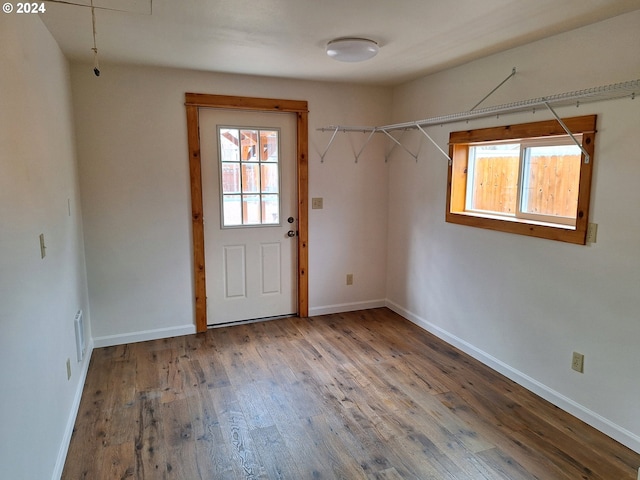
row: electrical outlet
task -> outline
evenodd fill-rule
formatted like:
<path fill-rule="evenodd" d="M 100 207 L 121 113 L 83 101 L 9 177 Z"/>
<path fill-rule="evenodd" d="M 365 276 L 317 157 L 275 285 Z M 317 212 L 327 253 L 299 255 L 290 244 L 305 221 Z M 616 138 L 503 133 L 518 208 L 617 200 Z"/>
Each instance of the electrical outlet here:
<path fill-rule="evenodd" d="M 71 377 L 71 365 L 70 358 L 68 358 L 66 362 L 67 374 L 68 381 Z"/>
<path fill-rule="evenodd" d="M 572 363 L 571 368 L 576 371 L 580 373 L 584 373 L 584 355 L 577 352 L 573 352 Z"/>
<path fill-rule="evenodd" d="M 346 277 L 346 285 L 353 285 L 353 274 L 347 274 Z"/>

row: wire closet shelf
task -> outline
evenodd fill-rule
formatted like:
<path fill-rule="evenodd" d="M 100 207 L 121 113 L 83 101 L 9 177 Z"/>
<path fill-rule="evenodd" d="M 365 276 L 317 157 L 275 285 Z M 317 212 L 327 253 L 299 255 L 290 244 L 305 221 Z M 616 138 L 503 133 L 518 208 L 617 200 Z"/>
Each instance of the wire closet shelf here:
<path fill-rule="evenodd" d="M 339 132 L 352 132 L 390 131 L 429 126 L 440 125 L 496 115 L 521 112 L 549 105 L 558 107 L 584 103 L 628 97 L 635 98 L 636 93 L 640 93 L 640 79 L 613 84 L 537 98 L 457 113 L 427 118 L 422 120 L 379 126 L 329 126 L 320 128 L 321 131 L 333 131 L 337 128 Z"/>
<path fill-rule="evenodd" d="M 560 122 L 560 120 L 553 108 L 574 105 L 578 106 L 582 103 L 587 103 L 628 97 L 633 99 L 640 90 L 640 79 L 629 81 L 547 96 L 525 100 L 494 106 L 470 110 L 463 112 L 433 117 L 415 121 L 379 126 L 354 126 L 332 125 L 317 129 L 322 132 L 331 131 L 333 135 L 322 157 L 325 155 L 338 132 L 354 132 L 371 133 L 367 143 L 374 133 L 382 133 L 386 135 L 393 141 L 404 148 L 398 140 L 388 133 L 394 131 L 416 129 L 420 131 L 439 148 L 448 159 L 448 155 L 437 146 L 423 129 L 427 127 L 499 115 L 530 111 L 535 112 L 538 107 L 543 107 L 551 111 Z M 362 149 L 356 158 L 362 153 Z"/>

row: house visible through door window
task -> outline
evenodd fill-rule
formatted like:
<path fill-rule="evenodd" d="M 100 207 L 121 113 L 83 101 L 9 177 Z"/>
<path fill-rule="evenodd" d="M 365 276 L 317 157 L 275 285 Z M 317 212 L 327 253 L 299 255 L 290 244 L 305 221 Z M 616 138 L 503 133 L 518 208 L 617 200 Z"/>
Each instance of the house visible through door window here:
<path fill-rule="evenodd" d="M 246 128 L 219 126 L 218 131 L 220 164 L 222 227 L 276 225 L 280 224 L 280 177 L 279 140 L 280 132 L 276 129 Z"/>

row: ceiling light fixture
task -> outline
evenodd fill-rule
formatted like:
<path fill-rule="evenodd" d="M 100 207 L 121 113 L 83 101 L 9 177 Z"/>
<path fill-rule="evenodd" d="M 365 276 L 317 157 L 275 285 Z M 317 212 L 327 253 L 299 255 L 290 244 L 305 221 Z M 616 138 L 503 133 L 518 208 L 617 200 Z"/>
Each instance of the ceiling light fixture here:
<path fill-rule="evenodd" d="M 378 43 L 370 39 L 345 37 L 336 39 L 329 42 L 326 47 L 326 52 L 328 56 L 336 60 L 346 62 L 358 62 L 367 60 L 373 58 L 378 52 L 379 48 Z"/>

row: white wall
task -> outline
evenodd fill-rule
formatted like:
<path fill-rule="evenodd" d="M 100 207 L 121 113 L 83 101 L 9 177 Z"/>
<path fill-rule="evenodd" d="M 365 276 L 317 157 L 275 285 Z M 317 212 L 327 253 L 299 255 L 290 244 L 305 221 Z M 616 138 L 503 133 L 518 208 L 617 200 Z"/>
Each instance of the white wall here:
<path fill-rule="evenodd" d="M 0 329 L 0 358 L 7 367 L 2 372 L 0 463 L 7 478 L 55 478 L 61 468 L 88 361 L 75 363 L 73 317 L 79 308 L 89 315 L 82 236 L 84 226 L 93 337 L 106 344 L 193 331 L 193 312 L 189 190 L 184 91 L 309 100 L 310 113 L 310 197 L 324 197 L 324 210 L 310 210 L 310 307 L 313 314 L 377 305 L 387 296 L 390 306 L 640 451 L 639 356 L 640 219 L 633 213 L 640 199 L 634 180 L 640 177 L 637 101 L 623 100 L 563 109 L 565 115 L 598 113 L 599 121 L 591 219 L 599 224 L 599 242 L 587 248 L 444 223 L 446 160 L 427 142 L 414 135 L 413 146 L 422 145 L 418 164 L 397 148 L 388 166 L 384 161 L 385 143 L 376 137 L 356 164 L 353 159 L 367 135 L 339 133 L 323 164 L 319 159 L 331 135 L 315 128 L 334 123 L 380 125 L 469 109 L 517 65 L 519 73 L 487 103 L 495 104 L 640 77 L 640 14 L 636 12 L 406 84 L 391 93 L 388 89 L 160 69 L 102 65 L 103 76 L 95 79 L 89 65 L 73 65 L 71 74 L 82 201 L 78 192 L 67 62 L 38 18 L 30 16 L 0 15 Z M 503 122 L 492 119 L 431 129 L 430 133 L 445 147 L 449 131 Z M 568 369 L 573 349 L 586 354 L 583 376 Z M 47 258 L 39 259 L 38 234 L 47 237 Z M 531 114 L 509 116 L 509 121 L 532 121 Z M 344 286 L 345 273 L 354 273 L 355 285 Z M 66 358 L 72 362 L 72 380 L 66 381 Z"/>
<path fill-rule="evenodd" d="M 95 78 L 89 65 L 72 65 L 72 76 L 84 221 L 88 279 L 94 337 L 98 346 L 134 340 L 186 333 L 194 330 L 189 174 L 184 93 L 189 92 L 237 95 L 305 100 L 309 101 L 310 165 L 310 197 L 324 197 L 324 210 L 310 210 L 309 272 L 310 292 L 309 306 L 312 313 L 382 304 L 385 298 L 386 238 L 386 165 L 378 159 L 375 141 L 365 152 L 357 165 L 353 160 L 353 151 L 364 139 L 339 135 L 322 165 L 319 158 L 332 134 L 315 131 L 319 127 L 332 123 L 381 124 L 389 118 L 391 93 L 388 89 L 207 73 L 191 71 L 102 64 L 102 76 Z M 354 286 L 345 286 L 345 273 L 354 273 Z"/>
<path fill-rule="evenodd" d="M 421 148 L 418 162 L 399 150 L 390 161 L 387 297 L 393 308 L 640 452 L 640 383 L 637 376 L 640 365 L 640 216 L 637 211 L 640 201 L 640 134 L 640 102 L 627 99 L 559 109 L 561 116 L 598 114 L 598 123 L 590 220 L 599 224 L 597 243 L 586 247 L 451 224 L 444 222 L 447 172 L 447 161 L 435 148 L 417 134 L 410 138 L 411 149 Z M 394 90 L 393 122 L 401 122 L 468 110 L 516 67 L 519 72 L 482 106 L 488 106 L 640 78 L 640 10 L 636 12 L 499 54 L 400 86 Z M 446 150 L 449 132 L 509 123 L 519 123 L 552 118 L 549 113 L 538 110 L 535 114 L 527 113 L 429 128 L 428 132 Z M 585 371 L 582 375 L 569 369 L 573 350 L 585 354 Z"/>
<path fill-rule="evenodd" d="M 73 319 L 79 309 L 89 316 L 71 105 L 71 96 L 67 63 L 54 41 L 37 16 L 1 14 L 0 19 L 0 365 L 0 386 L 0 464 L 3 478 L 20 479 L 59 478 L 84 381 L 89 354 L 82 363 L 77 363 Z M 45 234 L 46 258 L 40 258 L 39 236 Z M 67 381 L 66 358 L 71 360 L 72 377 Z"/>

